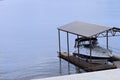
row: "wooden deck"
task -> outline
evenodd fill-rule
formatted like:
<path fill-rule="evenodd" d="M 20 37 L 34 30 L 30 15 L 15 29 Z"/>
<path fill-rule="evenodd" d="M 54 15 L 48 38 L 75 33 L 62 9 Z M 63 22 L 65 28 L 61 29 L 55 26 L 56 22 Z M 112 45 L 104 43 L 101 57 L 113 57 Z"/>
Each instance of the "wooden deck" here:
<path fill-rule="evenodd" d="M 95 71 L 105 70 L 109 69 L 113 69 L 118 68 L 114 65 L 102 64 L 94 64 L 84 61 L 83 61 L 72 55 L 69 55 L 69 58 L 68 55 L 66 52 L 61 52 L 59 55 L 59 57 L 65 60 L 78 67 L 82 69 L 83 69 L 88 72 Z"/>
<path fill-rule="evenodd" d="M 120 61 L 120 57 L 118 56 L 112 56 L 109 60 L 110 62 L 119 61 Z"/>

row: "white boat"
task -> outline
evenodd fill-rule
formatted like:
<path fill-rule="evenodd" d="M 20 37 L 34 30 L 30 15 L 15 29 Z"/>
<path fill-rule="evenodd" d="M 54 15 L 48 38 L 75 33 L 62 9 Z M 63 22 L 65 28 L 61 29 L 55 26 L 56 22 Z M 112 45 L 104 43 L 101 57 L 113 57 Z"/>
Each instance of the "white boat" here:
<path fill-rule="evenodd" d="M 75 47 L 77 47 L 77 48 L 73 54 L 73 55 L 77 55 L 79 57 L 83 60 L 85 60 L 89 61 L 91 57 L 91 60 L 92 58 L 92 61 L 96 62 L 94 61 L 98 62 L 102 62 L 102 63 L 104 62 L 102 61 L 107 62 L 107 60 L 109 60 L 113 55 L 112 56 L 112 51 L 108 49 L 104 48 L 100 46 L 99 45 L 96 38 L 91 38 L 91 42 L 90 44 L 90 39 L 88 38 L 77 38 L 75 41 Z M 90 49 L 91 51 L 91 56 L 90 55 Z M 79 51 L 78 49 L 79 47 Z"/>

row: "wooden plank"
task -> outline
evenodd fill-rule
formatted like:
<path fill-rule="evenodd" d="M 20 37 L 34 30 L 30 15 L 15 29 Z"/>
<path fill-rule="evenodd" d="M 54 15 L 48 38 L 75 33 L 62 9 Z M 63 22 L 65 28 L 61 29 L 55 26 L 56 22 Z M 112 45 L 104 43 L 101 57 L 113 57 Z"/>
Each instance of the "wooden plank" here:
<path fill-rule="evenodd" d="M 109 60 L 110 62 L 119 61 L 120 61 L 120 57 L 118 56 L 112 56 Z"/>
<path fill-rule="evenodd" d="M 88 67 L 88 70 L 93 71 L 97 71 L 110 69 L 115 69 L 117 67 L 114 65 L 109 65 L 105 64 L 103 65 L 99 65 L 92 67 Z"/>

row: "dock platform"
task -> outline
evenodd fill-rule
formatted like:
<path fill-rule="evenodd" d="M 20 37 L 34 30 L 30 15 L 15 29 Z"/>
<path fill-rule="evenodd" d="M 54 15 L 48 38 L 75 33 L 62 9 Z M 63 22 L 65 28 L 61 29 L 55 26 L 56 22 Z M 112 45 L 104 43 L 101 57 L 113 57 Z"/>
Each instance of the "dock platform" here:
<path fill-rule="evenodd" d="M 65 60 L 78 67 L 82 69 L 83 69 L 88 72 L 97 71 L 111 69 L 113 69 L 118 68 L 114 65 L 106 64 L 94 64 L 84 61 L 83 61 L 72 55 L 67 56 L 69 55 L 65 52 L 60 52 L 59 57 Z"/>

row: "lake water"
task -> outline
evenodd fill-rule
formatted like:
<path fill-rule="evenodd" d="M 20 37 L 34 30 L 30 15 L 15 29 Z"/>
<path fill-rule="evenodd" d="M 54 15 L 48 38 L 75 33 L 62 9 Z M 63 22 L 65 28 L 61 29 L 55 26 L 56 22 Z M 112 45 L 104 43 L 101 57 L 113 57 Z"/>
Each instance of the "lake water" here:
<path fill-rule="evenodd" d="M 58 76 L 59 74 L 59 60 L 57 56 L 58 45 L 57 34 L 57 27 L 69 23 L 73 21 L 83 21 L 107 26 L 116 27 L 120 27 L 120 4 L 119 6 L 120 1 L 118 0 L 94 0 L 90 1 L 86 0 L 0 0 L 0 80 L 29 80 L 35 78 L 43 78 L 47 77 Z M 120 39 L 118 38 L 110 38 L 110 46 L 114 47 L 118 49 L 120 48 L 120 45 L 115 45 L 113 44 L 118 44 Z M 67 65 L 68 64 L 63 61 L 62 65 L 63 69 L 63 74 L 67 74 Z M 75 73 L 75 67 L 71 65 L 71 73 Z M 101 38 L 100 43 L 104 45 Z M 62 48 L 64 49 L 65 48 L 64 43 Z M 65 37 L 66 36 L 61 37 L 64 39 Z M 119 56 L 119 51 L 118 54 Z"/>

